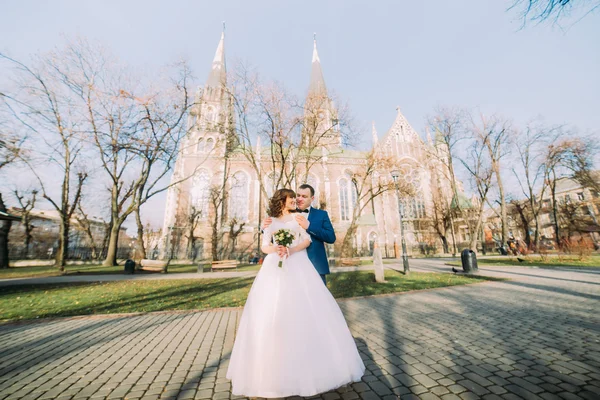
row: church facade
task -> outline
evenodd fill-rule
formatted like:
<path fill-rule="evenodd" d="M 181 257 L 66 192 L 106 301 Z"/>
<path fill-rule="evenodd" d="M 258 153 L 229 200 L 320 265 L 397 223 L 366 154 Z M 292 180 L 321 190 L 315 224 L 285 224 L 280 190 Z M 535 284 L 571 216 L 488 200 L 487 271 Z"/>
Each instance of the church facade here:
<path fill-rule="evenodd" d="M 190 130 L 175 168 L 171 182 L 182 181 L 168 189 L 164 218 L 162 248 L 163 257 L 203 259 L 214 258 L 236 258 L 245 260 L 259 253 L 260 221 L 265 218 L 269 196 L 278 188 L 268 143 L 263 146 L 256 142 L 251 160 L 241 151 L 236 151 L 235 118 L 231 112 L 232 100 L 228 93 L 224 35 L 222 35 L 205 85 L 199 92 L 188 122 Z M 382 138 L 377 134 L 374 122 L 372 133 L 373 149 L 391 159 L 399 172 L 401 183 L 413 187 L 411 197 L 402 199 L 400 208 L 395 190 L 386 191 L 373 199 L 360 200 L 352 177 L 370 152 L 344 148 L 337 120 L 337 112 L 328 94 L 315 40 L 306 105 L 318 102 L 316 129 L 320 139 L 310 151 L 320 155 L 306 170 L 298 169 L 291 185 L 293 190 L 303 183 L 309 183 L 316 190 L 314 206 L 327 210 L 337 234 L 337 243 L 329 248 L 330 256 L 338 255 L 340 246 L 360 201 L 369 201 L 362 210 L 352 242 L 356 255 L 370 255 L 375 242 L 382 249 L 384 256 L 397 257 L 400 243 L 400 222 L 399 209 L 403 210 L 404 232 L 409 254 L 442 252 L 440 237 L 435 231 L 434 206 L 436 199 L 448 203 L 446 198 L 451 192 L 440 150 L 428 135 L 428 141 L 423 141 L 397 107 L 396 119 Z M 390 169 L 376 171 L 377 176 L 390 177 Z M 307 134 L 302 139 L 308 146 L 312 138 Z"/>

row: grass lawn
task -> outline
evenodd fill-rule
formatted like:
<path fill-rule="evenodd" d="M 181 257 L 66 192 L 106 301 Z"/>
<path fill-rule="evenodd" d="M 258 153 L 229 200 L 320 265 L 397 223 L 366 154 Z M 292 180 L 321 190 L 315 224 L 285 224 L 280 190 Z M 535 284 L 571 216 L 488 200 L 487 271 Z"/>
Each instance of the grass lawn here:
<path fill-rule="evenodd" d="M 19 320 L 40 318 L 98 314 L 204 309 L 243 306 L 254 278 L 227 278 L 229 279 L 191 280 L 187 279 L 175 280 L 148 280 L 90 283 L 35 285 L 22 285 L 3 287 L 0 293 L 0 320 Z M 479 282 L 489 278 L 460 276 L 448 274 L 424 273 L 413 273 L 406 277 L 395 271 L 385 271 L 388 283 L 380 284 L 375 283 L 373 273 L 368 271 L 356 271 L 330 275 L 329 284 L 330 290 L 336 298 L 350 297 L 390 293 L 457 285 Z"/>
<path fill-rule="evenodd" d="M 531 255 L 533 256 L 520 256 L 520 258 L 525 261 L 518 261 L 517 257 L 509 256 L 505 258 L 477 259 L 478 265 L 485 266 L 535 266 L 547 268 L 558 267 L 592 267 L 600 268 L 600 256 L 596 255 L 585 258 L 581 260 L 576 256 L 554 256 L 548 257 L 544 260 L 539 256 Z M 460 261 L 453 261 L 446 264 L 458 266 L 461 265 Z"/>
<path fill-rule="evenodd" d="M 0 279 L 39 277 L 60 276 L 61 274 L 56 267 L 50 266 L 34 266 L 30 267 L 13 267 L 6 269 L 0 269 Z M 100 265 L 66 265 L 65 269 L 66 275 L 72 275 L 83 274 L 87 275 L 110 274 L 123 274 L 124 266 L 119 266 L 107 267 Z M 168 269 L 168 273 L 193 273 L 197 272 L 197 265 L 170 265 Z M 242 264 L 236 271 L 249 271 L 258 270 L 261 266 L 248 264 Z M 210 272 L 210 267 L 206 267 L 203 272 Z M 235 269 L 220 270 L 223 271 L 235 271 Z M 139 271 L 135 273 L 148 273 Z"/>

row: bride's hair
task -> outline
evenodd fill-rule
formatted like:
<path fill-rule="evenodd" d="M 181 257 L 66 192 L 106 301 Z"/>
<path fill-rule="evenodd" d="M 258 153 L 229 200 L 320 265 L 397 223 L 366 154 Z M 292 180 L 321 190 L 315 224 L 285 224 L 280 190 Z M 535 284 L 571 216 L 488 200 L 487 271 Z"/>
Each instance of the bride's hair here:
<path fill-rule="evenodd" d="M 280 217 L 283 212 L 287 198 L 292 197 L 290 198 L 295 198 L 296 194 L 293 190 L 289 189 L 278 189 L 274 194 L 270 200 L 269 205 L 269 209 L 268 207 L 267 214 L 271 217 Z"/>

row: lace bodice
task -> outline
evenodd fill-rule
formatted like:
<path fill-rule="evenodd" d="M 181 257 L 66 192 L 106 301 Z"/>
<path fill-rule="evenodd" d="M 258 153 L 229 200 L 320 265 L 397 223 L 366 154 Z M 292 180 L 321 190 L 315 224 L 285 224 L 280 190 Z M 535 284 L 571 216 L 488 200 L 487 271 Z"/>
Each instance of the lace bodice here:
<path fill-rule="evenodd" d="M 273 234 L 281 229 L 288 229 L 294 234 L 295 238 L 290 247 L 294 247 L 306 239 L 311 240 L 310 236 L 298 223 L 295 219 L 294 215 L 289 216 L 285 219 L 277 218 L 272 218 L 272 224 L 264 230 L 263 242 L 262 240 L 263 245 L 268 245 L 273 243 Z"/>

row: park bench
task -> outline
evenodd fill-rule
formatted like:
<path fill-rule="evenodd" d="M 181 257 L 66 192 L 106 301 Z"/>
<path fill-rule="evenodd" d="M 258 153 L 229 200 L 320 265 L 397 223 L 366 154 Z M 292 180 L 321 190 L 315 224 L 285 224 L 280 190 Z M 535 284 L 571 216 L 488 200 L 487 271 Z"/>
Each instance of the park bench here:
<path fill-rule="evenodd" d="M 142 259 L 140 263 L 140 270 L 144 271 L 166 273 L 167 267 L 167 263 L 166 261 L 158 260 Z"/>
<path fill-rule="evenodd" d="M 237 269 L 239 262 L 240 261 L 234 260 L 223 260 L 219 261 L 212 261 L 211 267 L 211 271 L 213 271 L 216 269 L 229 269 L 233 268 Z"/>
<path fill-rule="evenodd" d="M 360 264 L 360 259 L 356 258 L 340 258 L 339 261 L 339 265 L 342 266 L 359 266 Z"/>

